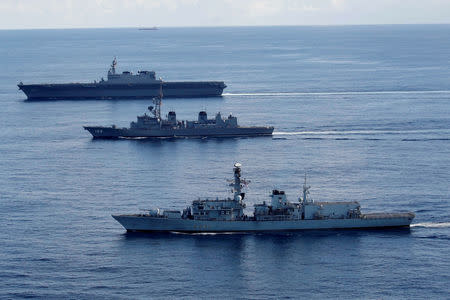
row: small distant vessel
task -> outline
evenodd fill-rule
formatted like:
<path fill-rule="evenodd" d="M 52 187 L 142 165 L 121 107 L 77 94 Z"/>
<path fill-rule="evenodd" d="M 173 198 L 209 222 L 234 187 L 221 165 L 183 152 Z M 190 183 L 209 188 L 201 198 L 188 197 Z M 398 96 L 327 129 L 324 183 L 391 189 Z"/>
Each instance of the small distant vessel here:
<path fill-rule="evenodd" d="M 239 126 L 236 117 L 230 114 L 227 118 L 222 118 L 220 112 L 216 114 L 215 119 L 208 119 L 206 111 L 199 112 L 197 121 L 181 121 L 177 120 L 175 111 L 170 111 L 165 119 L 161 119 L 161 109 L 162 87 L 160 91 L 160 96 L 153 99 L 154 106 L 147 107 L 151 114 L 146 114 L 138 116 L 136 122 L 131 122 L 129 128 L 119 128 L 115 125 L 109 126 L 84 126 L 84 129 L 90 132 L 94 138 L 99 139 L 136 138 L 159 138 L 182 137 L 229 137 L 252 136 L 265 136 L 272 135 L 274 127 L 266 126 Z"/>
<path fill-rule="evenodd" d="M 150 99 L 158 95 L 161 85 L 164 91 L 165 97 L 176 97 L 180 98 L 197 97 L 213 97 L 222 95 L 223 89 L 227 87 L 223 81 L 163 81 L 161 78 L 157 79 L 154 71 L 139 71 L 136 75 L 129 71 L 125 71 L 120 74 L 116 72 L 117 61 L 115 57 L 107 74 L 107 80 L 103 79 L 89 83 L 37 84 L 25 84 L 21 82 L 18 85 L 19 89 L 23 91 L 29 100 L 69 100 L 92 99 Z"/>
<path fill-rule="evenodd" d="M 191 205 L 182 211 L 154 209 L 142 214 L 112 215 L 127 231 L 162 232 L 256 232 L 324 229 L 352 229 L 402 227 L 409 227 L 415 215 L 411 212 L 399 213 L 377 213 L 363 214 L 360 210 L 360 205 L 357 201 L 347 202 L 321 202 L 313 201 L 309 196 L 309 187 L 306 183 L 306 175 L 303 187 L 303 196 L 298 198 L 298 202 L 288 202 L 284 191 L 273 190 L 268 203 L 255 204 L 253 216 L 244 215 L 244 210 L 246 206 L 244 202 L 245 194 L 241 190 L 248 182 L 241 178 L 241 164 L 237 163 L 234 166 L 234 181 L 229 185 L 233 187 L 233 198 L 206 198 L 194 200 Z"/>
<path fill-rule="evenodd" d="M 155 26 L 151 27 L 140 27 L 139 30 L 158 30 L 159 28 Z"/>

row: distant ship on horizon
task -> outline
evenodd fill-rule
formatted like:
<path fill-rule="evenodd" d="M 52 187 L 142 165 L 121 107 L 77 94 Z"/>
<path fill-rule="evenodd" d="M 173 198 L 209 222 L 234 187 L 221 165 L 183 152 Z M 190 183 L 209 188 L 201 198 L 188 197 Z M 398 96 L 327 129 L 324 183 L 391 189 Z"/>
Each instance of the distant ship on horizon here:
<path fill-rule="evenodd" d="M 137 29 L 139 30 L 158 30 L 159 28 L 155 26 L 151 27 L 141 27 Z"/>
<path fill-rule="evenodd" d="M 116 72 L 117 61 L 115 57 L 107 74 L 107 80 L 103 79 L 89 83 L 66 83 L 58 84 L 54 83 L 34 84 L 25 84 L 21 81 L 18 85 L 19 89 L 23 91 L 29 100 L 71 100 L 94 99 L 150 99 L 159 95 L 159 91 L 162 86 L 166 98 L 216 97 L 222 95 L 223 89 L 227 87 L 223 81 L 163 81 L 162 78 L 156 79 L 156 75 L 154 71 L 138 71 L 137 75 L 127 71 L 122 72 L 121 74 Z"/>

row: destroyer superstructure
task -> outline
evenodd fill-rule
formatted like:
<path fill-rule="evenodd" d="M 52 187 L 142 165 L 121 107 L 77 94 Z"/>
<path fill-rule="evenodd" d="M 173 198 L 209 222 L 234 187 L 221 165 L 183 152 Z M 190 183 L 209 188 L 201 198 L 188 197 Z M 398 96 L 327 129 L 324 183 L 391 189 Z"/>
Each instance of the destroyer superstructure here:
<path fill-rule="evenodd" d="M 343 202 L 315 202 L 309 196 L 309 187 L 306 183 L 306 176 L 302 194 L 296 202 L 289 202 L 284 191 L 273 190 L 269 201 L 254 205 L 254 214 L 249 216 L 244 213 L 245 204 L 244 199 L 246 194 L 241 191 L 246 182 L 241 177 L 241 165 L 237 162 L 234 166 L 234 181 L 230 184 L 233 188 L 233 198 L 200 198 L 192 202 L 192 205 L 181 211 L 154 209 L 142 214 L 112 215 L 127 231 L 172 232 L 239 232 L 262 231 L 277 231 L 319 229 L 381 228 L 394 227 L 409 227 L 415 215 L 411 212 L 399 213 L 379 213 L 363 214 L 357 201 Z"/>
<path fill-rule="evenodd" d="M 269 126 L 239 126 L 236 117 L 230 114 L 227 118 L 223 118 L 218 112 L 213 119 L 208 119 L 206 111 L 199 111 L 197 121 L 177 120 L 175 111 L 170 111 L 165 119 L 161 118 L 161 109 L 162 89 L 161 87 L 159 96 L 153 99 L 154 106 L 148 106 L 150 114 L 146 114 L 137 117 L 137 122 L 131 122 L 129 128 L 124 127 L 120 128 L 115 125 L 109 126 L 85 126 L 84 128 L 90 132 L 95 139 L 136 138 L 199 137 L 228 137 L 251 136 L 267 136 L 273 133 L 274 128 Z"/>
<path fill-rule="evenodd" d="M 68 83 L 58 84 L 54 83 L 44 84 L 25 84 L 21 82 L 18 85 L 19 89 L 23 91 L 29 100 L 68 100 L 91 99 L 150 99 L 158 95 L 160 86 L 163 88 L 165 97 L 207 97 L 220 96 L 226 86 L 223 81 L 163 81 L 161 78 L 157 79 L 154 71 L 138 71 L 137 75 L 127 71 L 117 74 L 116 69 L 117 62 L 115 57 L 107 74 L 107 80 L 101 79 L 101 80 L 88 83 Z"/>

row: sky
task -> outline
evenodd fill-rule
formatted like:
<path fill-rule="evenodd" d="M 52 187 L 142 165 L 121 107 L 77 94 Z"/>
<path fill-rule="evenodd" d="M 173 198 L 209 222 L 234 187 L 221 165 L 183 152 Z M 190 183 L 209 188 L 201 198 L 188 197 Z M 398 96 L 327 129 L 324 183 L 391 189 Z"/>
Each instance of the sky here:
<path fill-rule="evenodd" d="M 74 28 L 133 27 L 146 27 L 150 26 L 167 27 L 202 26 L 259 26 L 282 25 L 342 25 L 365 24 L 399 24 L 450 23 L 450 0 L 0 0 L 0 29 Z"/>

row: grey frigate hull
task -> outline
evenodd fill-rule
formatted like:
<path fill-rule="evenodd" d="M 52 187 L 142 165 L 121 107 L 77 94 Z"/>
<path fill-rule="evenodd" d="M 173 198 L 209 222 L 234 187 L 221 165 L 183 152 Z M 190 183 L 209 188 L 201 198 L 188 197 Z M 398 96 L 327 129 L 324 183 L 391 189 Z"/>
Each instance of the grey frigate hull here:
<path fill-rule="evenodd" d="M 414 213 L 378 213 L 374 214 L 363 214 L 360 218 L 342 219 L 302 220 L 276 221 L 277 220 L 264 221 L 246 220 L 226 221 L 204 220 L 180 219 L 174 219 L 144 215 L 113 215 L 113 218 L 117 220 L 127 231 L 136 232 L 259 232 L 282 231 L 309 230 L 338 229 L 365 229 L 384 228 L 409 227 L 414 217 Z"/>
<path fill-rule="evenodd" d="M 110 127 L 94 126 L 85 126 L 84 128 L 90 132 L 95 139 L 106 139 L 129 138 L 164 138 L 187 137 L 228 137 L 251 136 L 268 136 L 272 135 L 274 128 L 272 127 L 243 127 L 221 128 L 190 128 L 168 129 L 139 129 Z"/>
<path fill-rule="evenodd" d="M 307 230 L 334 229 L 363 229 L 409 227 L 415 216 L 413 212 L 390 213 L 381 213 L 361 214 L 360 205 L 357 201 L 329 202 L 319 202 L 312 200 L 309 196 L 309 188 L 306 184 L 306 175 L 303 187 L 303 197 L 299 197 L 297 202 L 289 202 L 284 191 L 274 189 L 270 197 L 272 201 L 255 204 L 253 216 L 244 215 L 244 210 L 246 206 L 244 201 L 245 195 L 241 190 L 250 182 L 241 178 L 241 164 L 237 162 L 234 166 L 234 181 L 228 185 L 232 186 L 233 198 L 199 198 L 193 201 L 191 205 L 181 211 L 153 209 L 144 214 L 112 215 L 127 231 L 158 232 L 261 232 Z"/>
<path fill-rule="evenodd" d="M 49 84 L 19 84 L 18 86 L 26 95 L 29 100 L 72 100 L 95 99 L 150 99 L 159 95 L 161 86 L 164 94 L 164 98 L 182 98 L 205 97 L 216 97 L 222 95 L 223 89 L 227 86 L 221 81 L 200 81 L 196 82 L 163 82 L 162 84 L 158 82 L 146 84 L 135 84 L 131 83 L 127 84 L 88 83 Z"/>

